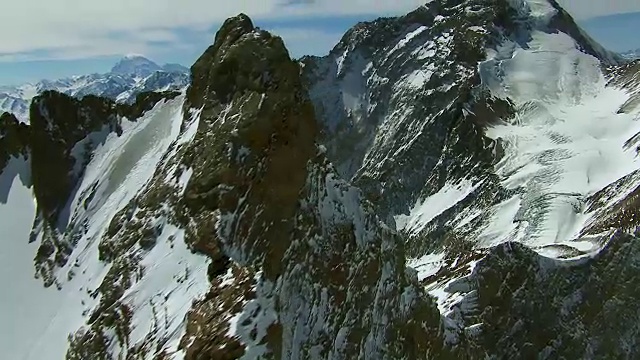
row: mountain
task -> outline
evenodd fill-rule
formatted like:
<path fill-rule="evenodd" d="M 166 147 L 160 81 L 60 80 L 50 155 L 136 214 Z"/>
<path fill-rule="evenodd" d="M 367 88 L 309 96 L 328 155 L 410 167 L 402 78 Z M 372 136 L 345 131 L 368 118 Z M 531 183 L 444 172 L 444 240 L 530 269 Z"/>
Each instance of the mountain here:
<path fill-rule="evenodd" d="M 640 59 L 640 49 L 635 49 L 637 50 L 632 50 L 625 52 L 621 54 L 624 58 L 631 60 L 633 60 Z"/>
<path fill-rule="evenodd" d="M 162 67 L 140 55 L 127 55 L 117 63 L 111 70 L 111 74 L 124 75 L 133 75 L 134 77 L 143 78 L 147 77 L 155 72 L 164 70 Z"/>
<path fill-rule="evenodd" d="M 178 64 L 169 63 L 162 66 L 162 69 L 166 72 L 167 72 L 188 73 L 190 69 L 182 65 Z"/>
<path fill-rule="evenodd" d="M 0 118 L 0 222 L 7 251 L 0 252 L 0 287 L 13 290 L 2 297 L 2 323 L 8 330 L 0 345 L 9 358 L 118 359 L 233 359 L 280 358 L 305 359 L 613 359 L 638 357 L 640 326 L 636 285 L 640 279 L 637 205 L 639 174 L 640 63 L 626 61 L 596 44 L 554 0 L 446 0 L 429 3 L 404 16 L 356 24 L 327 56 L 292 60 L 281 38 L 255 27 L 246 14 L 227 19 L 215 36 L 215 41 L 190 68 L 190 86 L 182 92 L 143 93 L 131 104 L 91 95 L 79 99 L 51 90 L 34 97 L 27 125 L 7 113 Z"/>
<path fill-rule="evenodd" d="M 171 91 L 181 89 L 188 85 L 189 78 L 188 69 L 176 64 L 168 64 L 161 66 L 139 55 L 128 55 L 119 61 L 108 73 L 85 75 L 51 81 L 43 80 L 34 84 L 25 84 L 17 86 L 8 86 L 0 87 L 0 112 L 12 112 L 21 122 L 29 122 L 29 105 L 33 97 L 47 90 L 54 90 L 75 97 L 82 97 L 88 95 L 103 96 L 120 102 L 133 103 L 137 94 L 150 91 Z"/>

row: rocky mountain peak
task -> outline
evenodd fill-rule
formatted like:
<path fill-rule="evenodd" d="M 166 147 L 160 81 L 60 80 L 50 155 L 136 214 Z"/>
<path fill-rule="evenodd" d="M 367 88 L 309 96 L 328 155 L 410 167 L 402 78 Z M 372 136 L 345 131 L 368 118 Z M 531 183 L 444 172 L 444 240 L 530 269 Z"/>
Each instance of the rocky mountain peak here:
<path fill-rule="evenodd" d="M 252 21 L 248 15 L 241 13 L 234 17 L 229 18 L 226 20 L 218 31 L 215 37 L 214 45 L 222 46 L 226 43 L 233 43 L 240 37 L 245 34 L 252 32 L 256 30 Z"/>
<path fill-rule="evenodd" d="M 161 66 L 141 55 L 128 55 L 124 57 L 114 65 L 110 72 L 117 75 L 131 75 L 144 78 L 154 73 L 154 72 L 163 70 Z"/>
<path fill-rule="evenodd" d="M 12 114 L 4 112 L 0 116 L 0 172 L 4 170 L 7 163 L 11 157 L 20 157 L 18 156 L 28 157 L 29 151 L 29 135 L 30 137 L 28 126 L 22 123 Z"/>
<path fill-rule="evenodd" d="M 357 24 L 327 56 L 292 60 L 281 38 L 256 27 L 244 13 L 227 20 L 191 69 L 191 84 L 185 93 L 155 106 L 166 94 L 140 94 L 133 105 L 91 96 L 77 99 L 53 92 L 36 97 L 32 107 L 33 124 L 21 127 L 8 115 L 0 119 L 0 151 L 8 135 L 27 129 L 28 153 L 39 210 L 33 240 L 39 242 L 35 267 L 47 285 L 57 285 L 65 312 L 45 321 L 48 336 L 63 335 L 69 360 L 131 358 L 238 359 L 286 358 L 323 359 L 636 358 L 639 343 L 638 284 L 640 171 L 637 159 L 640 140 L 638 63 L 602 68 L 617 61 L 589 40 L 553 0 L 443 0 L 430 2 L 405 16 Z"/>
<path fill-rule="evenodd" d="M 265 245 L 259 243 L 291 231 L 282 229 L 283 222 L 272 217 L 289 218 L 295 210 L 299 192 L 306 179 L 306 163 L 314 153 L 315 123 L 312 104 L 304 91 L 297 64 L 291 60 L 282 40 L 267 32 L 255 29 L 247 15 L 240 15 L 226 21 L 216 36 L 216 42 L 196 62 L 192 69 L 193 82 L 188 92 L 189 107 L 202 108 L 198 135 L 194 139 L 193 151 L 198 155 L 193 160 L 205 157 L 217 164 L 193 162 L 194 174 L 186 190 L 186 201 L 195 213 L 203 212 L 203 206 L 229 213 L 237 205 L 237 196 L 253 189 L 246 197 L 244 206 L 255 210 L 256 224 L 263 230 L 253 229 L 250 234 L 233 236 L 229 241 L 247 250 L 246 257 L 255 260 L 264 256 Z M 257 211 L 266 202 L 277 204 L 282 208 L 277 215 L 270 211 Z M 214 183 L 221 190 L 213 192 L 209 190 Z M 226 134 L 211 139 L 211 133 Z M 229 195 L 224 189 L 234 189 Z"/>
<path fill-rule="evenodd" d="M 12 133 L 12 131 L 16 129 L 20 123 L 16 117 L 12 114 L 7 112 L 3 112 L 0 116 L 0 136 L 9 137 Z"/>
<path fill-rule="evenodd" d="M 207 94 L 213 91 L 219 100 L 225 103 L 238 91 L 242 92 L 246 90 L 265 91 L 270 87 L 273 82 L 270 78 L 269 72 L 286 68 L 291 70 L 291 63 L 288 59 L 288 52 L 281 38 L 274 36 L 267 32 L 255 28 L 248 16 L 242 14 L 226 20 L 216 35 L 216 40 L 192 66 L 192 82 L 187 95 L 193 101 L 192 106 L 198 108 L 204 105 L 202 94 Z M 264 47 L 264 51 L 257 52 L 260 47 Z M 278 67 L 278 61 L 282 61 L 282 66 Z M 249 56 L 254 52 L 258 56 Z"/>
<path fill-rule="evenodd" d="M 221 288 L 217 280 L 212 280 L 212 292 L 220 295 L 199 303 L 190 313 L 187 338 L 196 338 L 187 349 L 187 359 L 232 357 L 243 353 L 250 357 L 271 354 L 277 358 L 299 353 L 307 357 L 319 352 L 331 357 L 394 357 L 410 353 L 420 358 L 427 343 L 439 348 L 440 324 L 432 303 L 416 296 L 420 291 L 415 280 L 405 268 L 400 240 L 379 221 L 358 190 L 339 178 L 321 147 L 316 146 L 318 125 L 313 106 L 300 75 L 298 64 L 291 59 L 281 39 L 267 32 L 252 28 L 248 18 L 241 16 L 227 21 L 216 37 L 216 43 L 205 52 L 192 69 L 193 81 L 188 93 L 187 107 L 200 109 L 198 132 L 186 151 L 183 162 L 194 171 L 185 190 L 184 200 L 191 243 L 216 259 L 220 251 L 231 260 L 215 262 L 226 265 L 212 274 L 219 276 L 236 268 L 241 269 L 230 287 Z M 235 303 L 255 304 L 258 315 L 240 314 L 248 320 L 236 329 L 229 330 L 222 314 L 210 310 L 231 305 L 223 299 L 234 299 Z M 295 329 L 311 322 L 324 330 L 301 334 Z M 407 343 L 405 339 L 416 335 L 429 340 L 424 343 Z M 246 286 L 253 276 L 256 291 L 249 295 Z M 312 317 L 309 306 L 322 307 L 323 311 Z M 325 341 L 326 337 L 344 339 L 334 346 Z M 270 314 L 278 314 L 264 321 L 256 320 Z M 357 306 L 363 302 L 376 304 L 370 307 Z M 236 338 L 220 335 L 236 332 Z"/>

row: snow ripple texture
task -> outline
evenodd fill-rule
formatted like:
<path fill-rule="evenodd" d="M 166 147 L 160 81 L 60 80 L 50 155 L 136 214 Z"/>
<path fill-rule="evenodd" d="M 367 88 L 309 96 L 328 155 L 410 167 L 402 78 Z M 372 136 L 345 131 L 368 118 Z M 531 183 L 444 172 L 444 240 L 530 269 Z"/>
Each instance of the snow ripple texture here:
<path fill-rule="evenodd" d="M 495 168 L 503 187 L 514 192 L 513 197 L 489 208 L 469 209 L 469 217 L 461 216 L 450 223 L 463 227 L 473 218 L 484 215 L 483 225 L 472 232 L 478 247 L 487 248 L 509 241 L 521 242 L 544 255 L 554 257 L 567 256 L 557 248 L 572 249 L 582 254 L 591 254 L 601 250 L 602 242 L 599 237 L 582 235 L 586 227 L 595 220 L 595 214 L 589 212 L 589 198 L 609 185 L 639 169 L 640 163 L 631 139 L 640 132 L 638 109 L 623 113 L 621 109 L 629 99 L 632 90 L 608 86 L 600 60 L 581 51 L 575 40 L 565 33 L 548 31 L 547 23 L 558 11 L 545 0 L 515 0 L 510 3 L 522 16 L 526 16 L 532 29 L 527 43 L 514 39 L 506 39 L 497 47 L 487 50 L 487 59 L 479 64 L 478 70 L 484 87 L 489 89 L 494 96 L 510 100 L 516 108 L 515 117 L 508 122 L 487 128 L 486 136 L 501 141 L 505 154 Z M 448 184 L 428 198 L 419 201 L 408 216 L 400 215 L 395 217 L 398 228 L 415 235 L 428 226 L 432 220 L 467 197 L 475 188 L 465 180 Z M 594 48 L 599 48 L 598 44 L 589 44 Z M 635 188 L 629 185 L 628 192 Z"/>

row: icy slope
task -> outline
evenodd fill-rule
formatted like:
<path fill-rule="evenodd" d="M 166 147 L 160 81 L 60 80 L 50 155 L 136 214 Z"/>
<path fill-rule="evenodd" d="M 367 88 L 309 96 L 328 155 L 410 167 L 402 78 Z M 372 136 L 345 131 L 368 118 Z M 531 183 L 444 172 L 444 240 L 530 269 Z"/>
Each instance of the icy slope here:
<path fill-rule="evenodd" d="M 566 254 L 558 249 L 573 249 L 579 253 L 597 250 L 601 245 L 599 238 L 582 238 L 581 234 L 590 221 L 589 198 L 600 190 L 639 169 L 640 163 L 635 150 L 633 137 L 639 132 L 638 111 L 620 112 L 630 96 L 630 90 L 607 86 L 600 60 L 583 52 L 579 44 L 567 34 L 562 32 L 551 33 L 546 30 L 548 20 L 556 13 L 552 6 L 543 6 L 546 1 L 527 3 L 532 13 L 530 23 L 534 27 L 526 44 L 520 44 L 507 38 L 494 49 L 488 49 L 488 59 L 479 64 L 479 71 L 483 85 L 495 96 L 513 103 L 514 117 L 499 125 L 489 125 L 485 133 L 488 138 L 499 141 L 502 155 L 493 172 L 500 180 L 501 187 L 514 195 L 493 206 L 482 208 L 483 213 L 490 215 L 473 225 L 480 229 L 466 234 L 476 238 L 477 246 L 488 247 L 507 241 L 522 242 L 549 255 L 558 256 Z M 425 227 L 436 216 L 423 214 L 434 207 L 451 208 L 467 196 L 447 198 L 448 190 L 453 182 L 426 199 L 424 203 L 439 202 L 428 209 L 415 207 L 409 216 L 415 221 L 408 225 L 397 223 L 408 230 Z M 452 226 L 466 226 L 459 216 L 451 222 Z"/>
<path fill-rule="evenodd" d="M 517 81 L 506 79 L 497 93 L 506 89 L 509 97 L 515 101 L 520 110 L 511 124 L 490 128 L 487 133 L 489 137 L 502 139 L 506 154 L 497 166 L 496 173 L 503 178 L 503 185 L 508 188 L 523 190 L 518 196 L 521 202 L 519 209 L 521 225 L 511 235 L 513 240 L 519 240 L 536 247 L 576 240 L 588 220 L 586 204 L 587 198 L 608 185 L 640 168 L 640 162 L 634 149 L 627 142 L 640 131 L 637 113 L 617 113 L 629 96 L 624 90 L 605 87 L 604 76 L 599 72 L 597 60 L 580 54 L 576 56 L 565 50 L 562 57 L 540 58 L 534 56 L 535 65 L 528 61 L 525 54 L 516 54 L 509 63 L 502 62 L 497 66 L 527 68 L 540 79 L 540 83 L 528 84 L 521 78 Z M 578 64 L 566 66 L 551 77 L 541 76 L 536 66 L 550 69 L 555 64 Z M 544 91 L 544 96 L 529 96 L 521 87 L 527 87 L 529 91 L 539 92 Z M 503 238 L 483 239 L 483 245 L 489 245 Z M 542 90 L 555 82 L 559 85 L 556 91 Z M 532 44 L 533 51 L 552 48 L 551 44 L 536 47 Z"/>
<path fill-rule="evenodd" d="M 640 165 L 637 160 L 639 87 L 637 63 L 620 67 L 618 57 L 606 51 L 586 35 L 554 0 L 436 1 L 404 17 L 380 20 L 355 26 L 327 57 L 303 60 L 304 71 L 324 132 L 328 155 L 342 173 L 360 186 L 380 216 L 403 233 L 409 265 L 417 270 L 424 287 L 436 300 L 444 317 L 445 342 L 474 359 L 481 353 L 494 358 L 637 358 L 637 295 L 631 290 L 638 277 L 636 240 Z M 609 315 L 623 325 L 608 323 Z"/>
<path fill-rule="evenodd" d="M 0 286 L 3 290 L 0 299 L 0 321 L 3 331 L 0 340 L 3 356 L 9 359 L 24 359 L 32 348 L 34 339 L 41 334 L 48 325 L 52 314 L 59 304 L 57 294 L 44 289 L 41 282 L 34 278 L 32 262 L 37 246 L 28 243 L 28 236 L 35 217 L 35 204 L 30 190 L 29 165 L 23 158 L 12 158 L 4 171 L 0 176 L 0 191 L 7 196 L 0 201 L 0 229 L 2 229 L 0 260 Z M 46 303 L 42 302 L 43 297 L 50 300 Z"/>
<path fill-rule="evenodd" d="M 178 138 L 182 121 L 182 96 L 165 103 L 161 102 L 135 122 L 123 121 L 121 137 L 111 132 L 94 152 L 71 203 L 70 222 L 66 230 L 67 236 L 75 237 L 75 247 L 66 266 L 56 272 L 57 288 L 44 289 L 41 281 L 33 278 L 33 260 L 36 245 L 28 245 L 30 227 L 35 213 L 29 190 L 15 181 L 7 204 L 1 207 L 16 206 L 13 201 L 19 201 L 25 211 L 8 211 L 2 215 L 2 229 L 16 229 L 12 238 L 2 238 L 13 243 L 4 245 L 17 251 L 7 251 L 2 254 L 13 254 L 10 261 L 2 261 L 3 276 L 15 273 L 23 277 L 18 286 L 9 285 L 16 277 L 3 277 L 3 288 L 13 290 L 10 297 L 3 297 L 3 309 L 15 309 L 3 326 L 11 323 L 16 329 L 3 337 L 3 348 L 19 359 L 64 358 L 69 346 L 67 338 L 85 324 L 95 322 L 89 318 L 101 301 L 100 287 L 107 286 L 110 269 L 118 265 L 100 260 L 100 242 L 114 216 L 145 188 L 170 145 Z M 129 341 L 133 344 L 140 344 L 152 333 L 163 341 L 161 347 L 176 348 L 180 338 L 184 317 L 193 300 L 199 297 L 206 289 L 206 258 L 191 254 L 187 248 L 181 230 L 170 225 L 159 223 L 162 233 L 157 247 L 136 254 L 140 259 L 140 272 L 135 283 L 122 295 L 131 315 Z M 1 176 L 10 176 L 17 160 L 13 160 Z M 15 317 L 23 313 L 31 308 L 29 316 Z M 46 306 L 41 305 L 42 298 L 47 298 Z M 118 346 L 109 339 L 110 346 Z M 116 334 L 104 334 L 109 338 Z"/>

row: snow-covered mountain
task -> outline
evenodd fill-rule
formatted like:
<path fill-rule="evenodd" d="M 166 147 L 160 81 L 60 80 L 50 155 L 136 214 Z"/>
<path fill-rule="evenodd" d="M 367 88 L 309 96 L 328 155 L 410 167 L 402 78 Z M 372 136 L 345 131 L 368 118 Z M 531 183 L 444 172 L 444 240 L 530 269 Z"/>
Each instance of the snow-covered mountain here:
<path fill-rule="evenodd" d="M 77 97 L 88 95 L 104 96 L 118 101 L 130 103 L 134 101 L 137 94 L 149 91 L 171 91 L 181 89 L 188 85 L 189 77 L 189 69 L 177 64 L 168 64 L 161 66 L 139 55 L 128 55 L 119 61 L 108 73 L 100 74 L 81 75 L 57 80 L 43 80 L 34 84 L 30 83 L 16 86 L 0 86 L 0 112 L 12 112 L 20 121 L 29 122 L 29 106 L 32 98 L 38 94 L 48 90 L 53 90 Z"/>
<path fill-rule="evenodd" d="M 227 20 L 191 70 L 190 86 L 181 93 L 143 93 L 131 104 L 91 95 L 79 99 L 51 90 L 33 97 L 30 125 L 6 113 L 0 119 L 0 228 L 4 232 L 0 287 L 13 290 L 2 296 L 0 326 L 8 328 L 0 343 L 7 358 L 42 359 L 316 359 L 614 359 L 639 357 L 640 334 L 637 197 L 640 187 L 640 62 L 628 62 L 598 46 L 554 0 L 444 0 L 430 3 L 404 16 L 356 24 L 327 56 L 291 60 L 282 39 L 255 27 L 245 14 Z"/>
<path fill-rule="evenodd" d="M 633 60 L 640 59 L 640 49 L 635 49 L 637 50 L 632 50 L 625 52 L 621 54 L 624 58 L 631 60 Z"/>
<path fill-rule="evenodd" d="M 140 55 L 127 55 L 117 63 L 114 66 L 111 70 L 111 74 L 126 75 L 124 76 L 131 75 L 138 78 L 143 78 L 147 77 L 155 72 L 164 70 L 162 67 L 150 60 Z"/>

